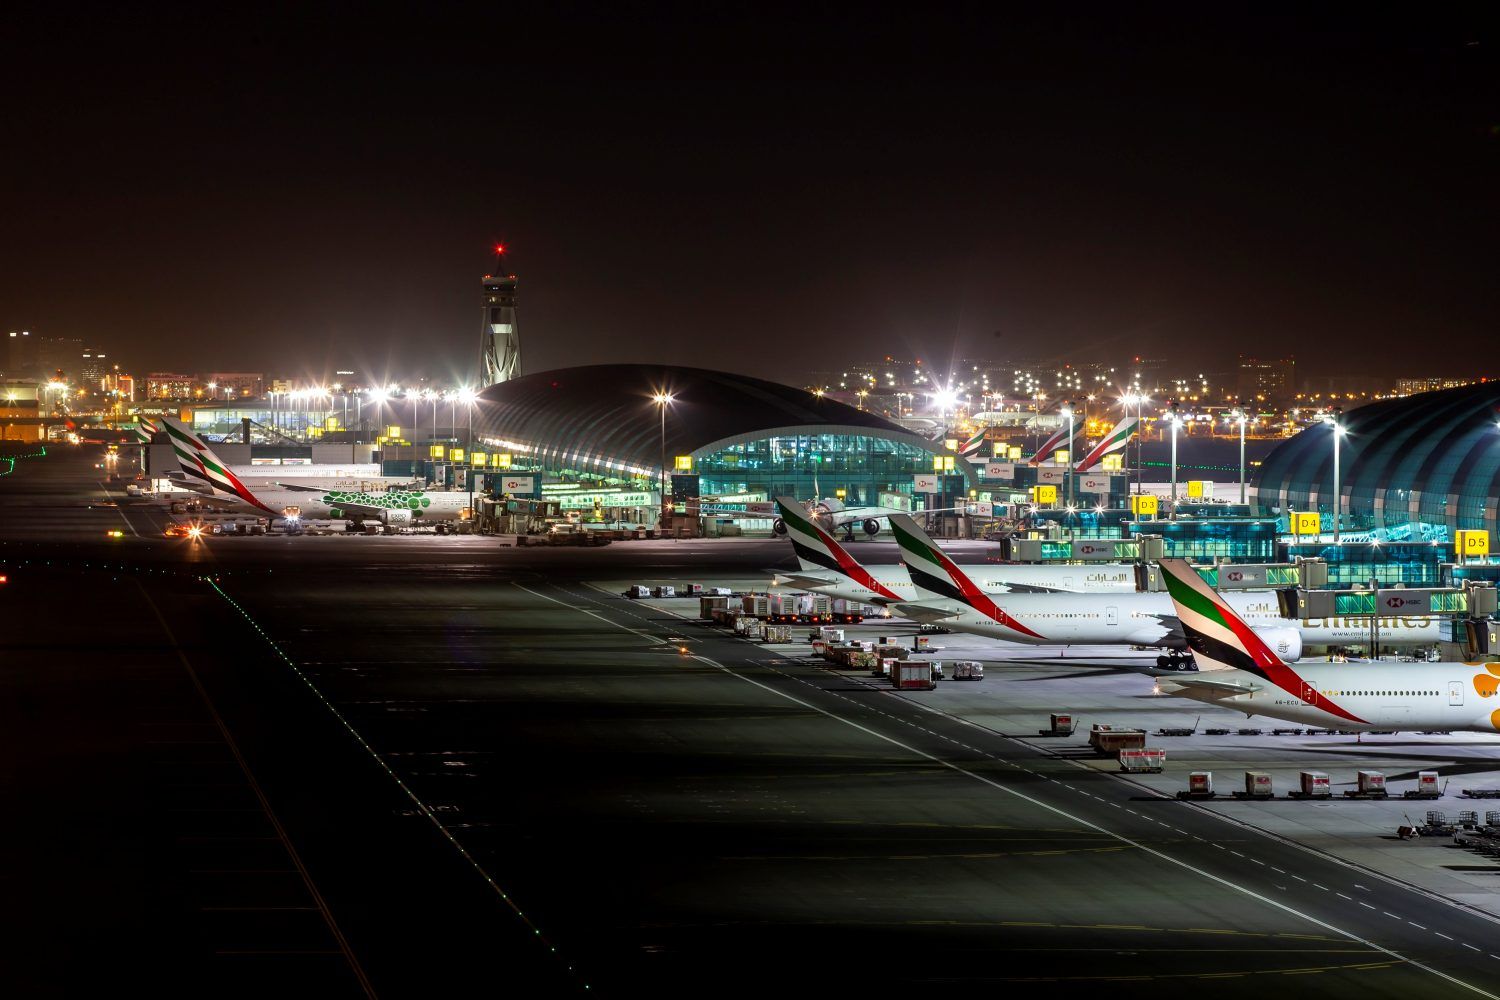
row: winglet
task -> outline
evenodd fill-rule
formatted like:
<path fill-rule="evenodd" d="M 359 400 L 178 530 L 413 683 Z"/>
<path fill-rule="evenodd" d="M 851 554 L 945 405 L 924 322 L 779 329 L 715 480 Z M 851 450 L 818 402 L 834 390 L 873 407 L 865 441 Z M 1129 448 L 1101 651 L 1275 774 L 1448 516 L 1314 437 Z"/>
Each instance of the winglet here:
<path fill-rule="evenodd" d="M 182 470 L 190 476 L 201 480 L 217 491 L 244 502 L 275 516 L 281 516 L 262 502 L 240 481 L 199 436 L 179 421 L 168 417 L 163 417 L 160 422 L 167 432 Z"/>
<path fill-rule="evenodd" d="M 890 516 L 891 527 L 900 548 L 901 556 L 915 587 L 927 595 L 959 602 L 987 618 L 1026 637 L 1046 642 L 1046 637 L 1019 622 L 996 604 L 983 590 L 934 543 L 909 515 L 897 513 Z"/>
<path fill-rule="evenodd" d="M 894 601 L 902 599 L 880 582 L 842 547 L 827 531 L 823 530 L 802 506 L 794 500 L 778 496 L 775 500 L 781 518 L 802 568 L 806 570 L 823 569 L 849 578 L 881 598 Z"/>

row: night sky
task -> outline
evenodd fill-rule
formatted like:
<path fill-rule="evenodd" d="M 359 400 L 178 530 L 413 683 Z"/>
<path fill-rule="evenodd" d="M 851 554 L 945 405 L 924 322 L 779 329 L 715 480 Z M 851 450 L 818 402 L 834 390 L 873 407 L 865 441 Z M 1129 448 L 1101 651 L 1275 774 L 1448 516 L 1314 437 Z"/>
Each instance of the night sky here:
<path fill-rule="evenodd" d="M 1493 371 L 1500 181 L 1500 89 L 1494 25 L 1460 7 L 1407 6 L 1404 13 L 1240 14 L 1161 5 L 1066 15 L 974 8 L 619 4 L 407 13 L 351 4 L 292 19 L 245 6 L 144 13 L 117 6 L 9 16 L 4 57 L 0 326 L 93 341 L 137 369 L 321 371 L 351 363 L 375 375 L 462 372 L 478 349 L 477 289 L 496 239 L 513 247 L 526 370 L 607 361 L 672 361 L 788 378 L 872 356 L 1121 359 L 1139 353 L 1218 370 L 1243 353 L 1295 354 L 1303 371 L 1392 373 L 1461 371 L 1470 352 Z"/>

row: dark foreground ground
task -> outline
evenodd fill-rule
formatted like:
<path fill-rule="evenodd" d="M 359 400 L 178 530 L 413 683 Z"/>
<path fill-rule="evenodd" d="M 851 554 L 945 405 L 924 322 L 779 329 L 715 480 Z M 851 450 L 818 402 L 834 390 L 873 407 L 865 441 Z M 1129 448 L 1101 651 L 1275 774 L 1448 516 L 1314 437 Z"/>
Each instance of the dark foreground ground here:
<path fill-rule="evenodd" d="M 1005 736 L 928 711 L 920 699 L 882 692 L 607 594 L 588 581 L 626 577 L 679 580 L 752 573 L 786 558 L 780 543 L 661 543 L 573 551 L 497 550 L 481 538 L 162 540 L 154 512 L 111 502 L 88 453 L 65 451 L 19 462 L 0 488 L 0 775 L 7 808 L 0 879 L 4 980 L 13 995 L 90 994 L 127 985 L 163 995 L 674 995 L 828 991 L 1148 989 L 1159 995 L 1260 995 L 1280 988 L 1340 997 L 1492 995 L 1500 984 L 1489 919 L 1298 846 L 1245 829 Z"/>

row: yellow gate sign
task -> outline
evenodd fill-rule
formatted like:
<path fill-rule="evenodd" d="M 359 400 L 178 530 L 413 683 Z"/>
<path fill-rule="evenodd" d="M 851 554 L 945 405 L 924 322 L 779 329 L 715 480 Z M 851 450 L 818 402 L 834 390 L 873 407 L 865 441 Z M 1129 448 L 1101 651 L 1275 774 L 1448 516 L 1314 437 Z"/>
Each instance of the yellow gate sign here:
<path fill-rule="evenodd" d="M 1454 536 L 1455 552 L 1457 556 L 1464 559 L 1489 555 L 1489 534 L 1487 530 L 1468 529 L 1456 531 Z"/>
<path fill-rule="evenodd" d="M 1157 516 L 1159 511 L 1159 501 L 1157 496 L 1149 494 L 1132 494 L 1130 498 L 1130 512 L 1140 518 L 1153 518 Z"/>
<path fill-rule="evenodd" d="M 1297 536 L 1308 535 L 1321 535 L 1321 515 L 1316 512 L 1293 512 L 1290 517 L 1292 534 Z"/>
<path fill-rule="evenodd" d="M 1054 485 L 1041 485 L 1031 487 L 1031 498 L 1033 503 L 1040 504 L 1056 504 L 1058 495 L 1058 488 Z"/>

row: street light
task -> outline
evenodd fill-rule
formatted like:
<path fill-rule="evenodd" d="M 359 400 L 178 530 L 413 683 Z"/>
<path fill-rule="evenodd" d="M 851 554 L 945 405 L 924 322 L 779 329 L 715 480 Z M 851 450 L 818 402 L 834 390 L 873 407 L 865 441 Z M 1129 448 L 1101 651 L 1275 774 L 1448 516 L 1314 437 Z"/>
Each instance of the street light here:
<path fill-rule="evenodd" d="M 667 406 L 673 402 L 674 398 L 669 392 L 658 391 L 651 397 L 659 408 L 660 426 L 660 491 L 661 511 L 659 515 L 659 528 L 665 528 L 668 490 L 666 477 L 668 472 L 665 463 L 665 415 Z"/>
<path fill-rule="evenodd" d="M 466 405 L 468 412 L 468 430 L 464 453 L 470 464 L 466 477 L 469 496 L 468 504 L 472 523 L 474 515 L 474 472 L 472 462 L 473 418 L 474 409 L 477 404 L 478 394 L 472 389 L 464 386 L 453 394 L 454 398 Z"/>
<path fill-rule="evenodd" d="M 1065 474 L 1067 481 L 1066 505 L 1070 513 L 1073 509 L 1074 489 L 1074 463 L 1075 459 L 1074 440 L 1074 411 L 1070 403 L 1065 403 L 1061 409 L 1061 415 L 1066 417 L 1068 424 L 1068 460 Z M 1072 527 L 1070 518 L 1069 528 L 1071 532 Z"/>
<path fill-rule="evenodd" d="M 1336 407 L 1331 414 L 1325 414 L 1322 419 L 1331 425 L 1333 442 L 1333 502 L 1332 506 L 1333 542 L 1336 546 L 1340 541 L 1341 511 L 1342 506 L 1340 470 L 1340 439 L 1348 431 L 1339 421 L 1342 412 L 1341 408 Z"/>
<path fill-rule="evenodd" d="M 1174 400 L 1170 405 L 1169 416 L 1168 418 L 1171 426 L 1171 500 L 1172 507 L 1171 519 L 1176 520 L 1178 495 L 1177 454 L 1178 428 L 1180 419 L 1177 408 L 1177 404 Z"/>
<path fill-rule="evenodd" d="M 1243 409 L 1235 410 L 1234 417 L 1239 426 L 1240 496 L 1239 501 L 1242 505 L 1246 503 L 1246 437 L 1247 415 Z"/>

